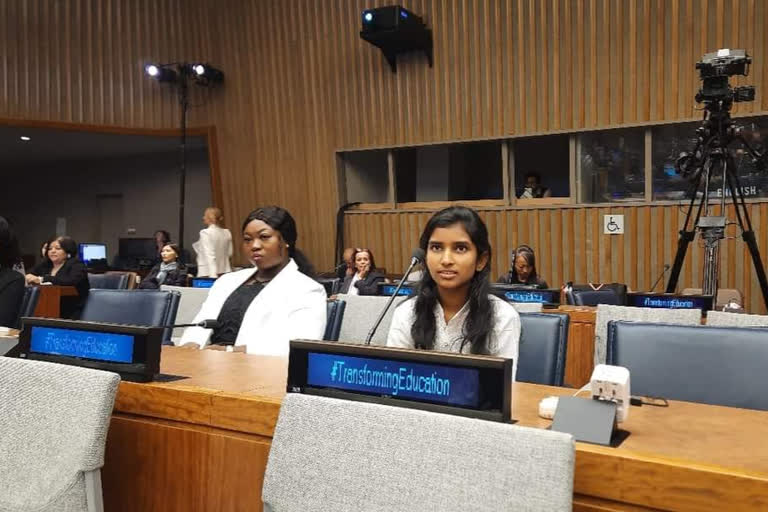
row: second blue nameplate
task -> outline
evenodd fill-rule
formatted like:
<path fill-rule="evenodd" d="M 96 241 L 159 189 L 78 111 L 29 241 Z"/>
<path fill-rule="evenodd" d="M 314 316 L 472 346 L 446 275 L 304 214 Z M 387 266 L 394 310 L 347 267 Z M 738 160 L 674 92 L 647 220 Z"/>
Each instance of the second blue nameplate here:
<path fill-rule="evenodd" d="M 343 343 L 293 340 L 290 345 L 287 391 L 406 407 L 502 422 L 511 422 L 512 360 L 497 357 L 455 354 L 418 350 L 411 350 Z"/>
<path fill-rule="evenodd" d="M 491 283 L 491 293 L 509 302 L 526 303 L 540 303 L 547 307 L 557 307 L 560 303 L 560 289 L 540 289 L 535 287 L 522 285 L 510 285 L 495 283 Z"/>

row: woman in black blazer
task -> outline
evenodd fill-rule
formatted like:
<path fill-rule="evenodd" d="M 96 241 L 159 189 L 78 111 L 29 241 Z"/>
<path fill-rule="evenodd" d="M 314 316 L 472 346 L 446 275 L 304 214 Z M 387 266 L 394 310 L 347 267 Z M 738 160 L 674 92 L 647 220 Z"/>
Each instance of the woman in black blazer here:
<path fill-rule="evenodd" d="M 356 249 L 352 257 L 356 271 L 354 274 L 346 276 L 342 284 L 340 293 L 352 295 L 378 295 L 378 284 L 384 282 L 386 276 L 376 271 L 376 269 L 373 253 L 368 249 L 361 249 Z"/>
<path fill-rule="evenodd" d="M 24 276 L 13 268 L 20 260 L 20 252 L 18 242 L 6 219 L 0 216 L 0 327 L 16 327 L 19 311 L 24 294 Z"/>
<path fill-rule="evenodd" d="M 185 266 L 179 262 L 180 252 L 178 245 L 172 243 L 168 243 L 160 250 L 161 263 L 156 264 L 145 278 L 140 283 L 139 288 L 144 289 L 158 289 L 161 285 L 182 286 L 186 286 L 187 278 L 187 270 Z"/>
<path fill-rule="evenodd" d="M 75 297 L 61 297 L 61 318 L 78 319 L 81 312 L 90 287 L 86 266 L 77 257 L 77 244 L 71 237 L 58 237 L 49 244 L 48 259 L 35 267 L 32 272 L 26 275 L 26 282 L 30 285 L 41 285 L 45 283 L 62 286 L 74 286 L 79 294 Z"/>

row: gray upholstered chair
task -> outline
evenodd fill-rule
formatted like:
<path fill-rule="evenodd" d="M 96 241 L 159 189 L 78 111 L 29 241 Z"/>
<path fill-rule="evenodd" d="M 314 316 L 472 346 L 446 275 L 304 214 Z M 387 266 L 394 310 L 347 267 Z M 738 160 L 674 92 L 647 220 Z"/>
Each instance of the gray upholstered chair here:
<path fill-rule="evenodd" d="M 529 510 L 570 511 L 572 504 L 574 461 L 574 442 L 569 434 L 410 409 L 299 394 L 287 394 L 283 401 L 271 448 L 262 491 L 264 511 L 293 512 L 309 510 L 403 510 L 468 511 Z"/>
<path fill-rule="evenodd" d="M 209 293 L 210 288 L 199 288 L 162 285 L 160 290 L 175 292 L 180 294 L 179 304 L 174 324 L 185 324 L 192 323 L 195 317 L 200 310 Z M 178 328 L 173 330 L 172 337 L 172 341 L 179 341 L 183 333 L 185 328 Z"/>
<path fill-rule="evenodd" d="M 730 312 L 714 311 L 707 312 L 707 325 L 712 326 L 752 327 L 768 327 L 768 315 L 763 315 L 743 314 Z"/>
<path fill-rule="evenodd" d="M 338 339 L 343 342 L 353 342 L 363 343 L 380 312 L 385 306 L 390 297 L 384 296 L 363 296 L 340 294 L 336 297 L 346 302 L 345 308 Z M 379 326 L 372 340 L 372 345 L 385 345 L 394 311 L 398 305 L 409 297 L 397 297 Z"/>
<path fill-rule="evenodd" d="M 73 512 L 103 512 L 100 470 L 103 465 L 106 437 L 115 397 L 120 378 L 114 373 L 44 362 L 0 357 L 0 491 L 0 511 Z"/>
<path fill-rule="evenodd" d="M 568 314 L 544 313 L 520 313 L 521 335 L 519 346 L 519 358 L 517 366 L 517 381 L 556 386 L 563 386 L 566 359 L 569 318 Z"/>
<path fill-rule="evenodd" d="M 602 304 L 597 306 L 595 333 L 595 364 L 606 364 L 607 336 L 607 326 L 609 321 L 617 320 L 659 323 L 681 325 L 701 325 L 701 311 L 697 309 L 672 309 L 629 307 Z"/>
<path fill-rule="evenodd" d="M 608 363 L 626 367 L 630 370 L 631 390 L 632 395 L 652 396 L 717 405 L 755 409 L 768 410 L 768 376 L 765 370 L 768 366 L 768 329 L 759 328 L 688 326 L 612 321 L 608 328 Z"/>
<path fill-rule="evenodd" d="M 128 289 L 129 281 L 129 276 L 125 273 L 103 273 L 99 274 L 89 273 L 88 275 L 90 287 L 92 289 L 106 289 L 121 290 Z"/>
<path fill-rule="evenodd" d="M 531 303 L 513 302 L 509 302 L 518 313 L 540 313 L 543 308 L 543 303 Z"/>

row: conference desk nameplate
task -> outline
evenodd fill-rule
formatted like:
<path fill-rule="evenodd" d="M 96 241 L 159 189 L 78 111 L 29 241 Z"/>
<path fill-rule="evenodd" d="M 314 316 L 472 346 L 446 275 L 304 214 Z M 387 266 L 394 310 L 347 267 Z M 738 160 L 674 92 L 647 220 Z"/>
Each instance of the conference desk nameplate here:
<path fill-rule="evenodd" d="M 440 353 L 351 344 L 293 340 L 290 346 L 287 392 L 296 392 L 357 400 L 506 422 L 510 421 L 512 360 L 494 357 Z"/>
<path fill-rule="evenodd" d="M 159 371 L 163 328 L 149 327 L 29 317 L 23 317 L 18 347 L 14 355 L 22 358 L 60 363 L 115 372 L 121 375 L 124 380 L 143 382 L 151 381 Z"/>

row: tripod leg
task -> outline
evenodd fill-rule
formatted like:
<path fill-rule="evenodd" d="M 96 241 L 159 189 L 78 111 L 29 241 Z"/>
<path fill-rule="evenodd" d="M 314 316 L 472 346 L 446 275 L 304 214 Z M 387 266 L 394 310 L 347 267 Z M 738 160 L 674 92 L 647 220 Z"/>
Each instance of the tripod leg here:
<path fill-rule="evenodd" d="M 751 221 L 739 180 L 734 171 L 727 173 L 728 183 L 734 205 L 738 222 L 742 230 L 742 237 L 748 248 L 758 280 L 765 305 L 768 309 L 768 279 L 766 276 L 765 269 L 762 263 L 754 231 L 752 229 Z M 734 165 L 729 165 L 730 169 L 735 169 Z"/>
<path fill-rule="evenodd" d="M 689 231 L 689 224 L 696 200 L 696 195 L 702 182 L 702 177 L 705 173 L 701 172 L 698 176 L 692 191 L 691 198 L 683 227 L 679 232 L 678 246 L 669 279 L 666 289 L 666 293 L 675 293 L 679 277 L 689 244 L 694 240 L 696 226 L 701 215 L 702 210 L 707 198 L 704 196 L 699 204 L 694 222 Z"/>

